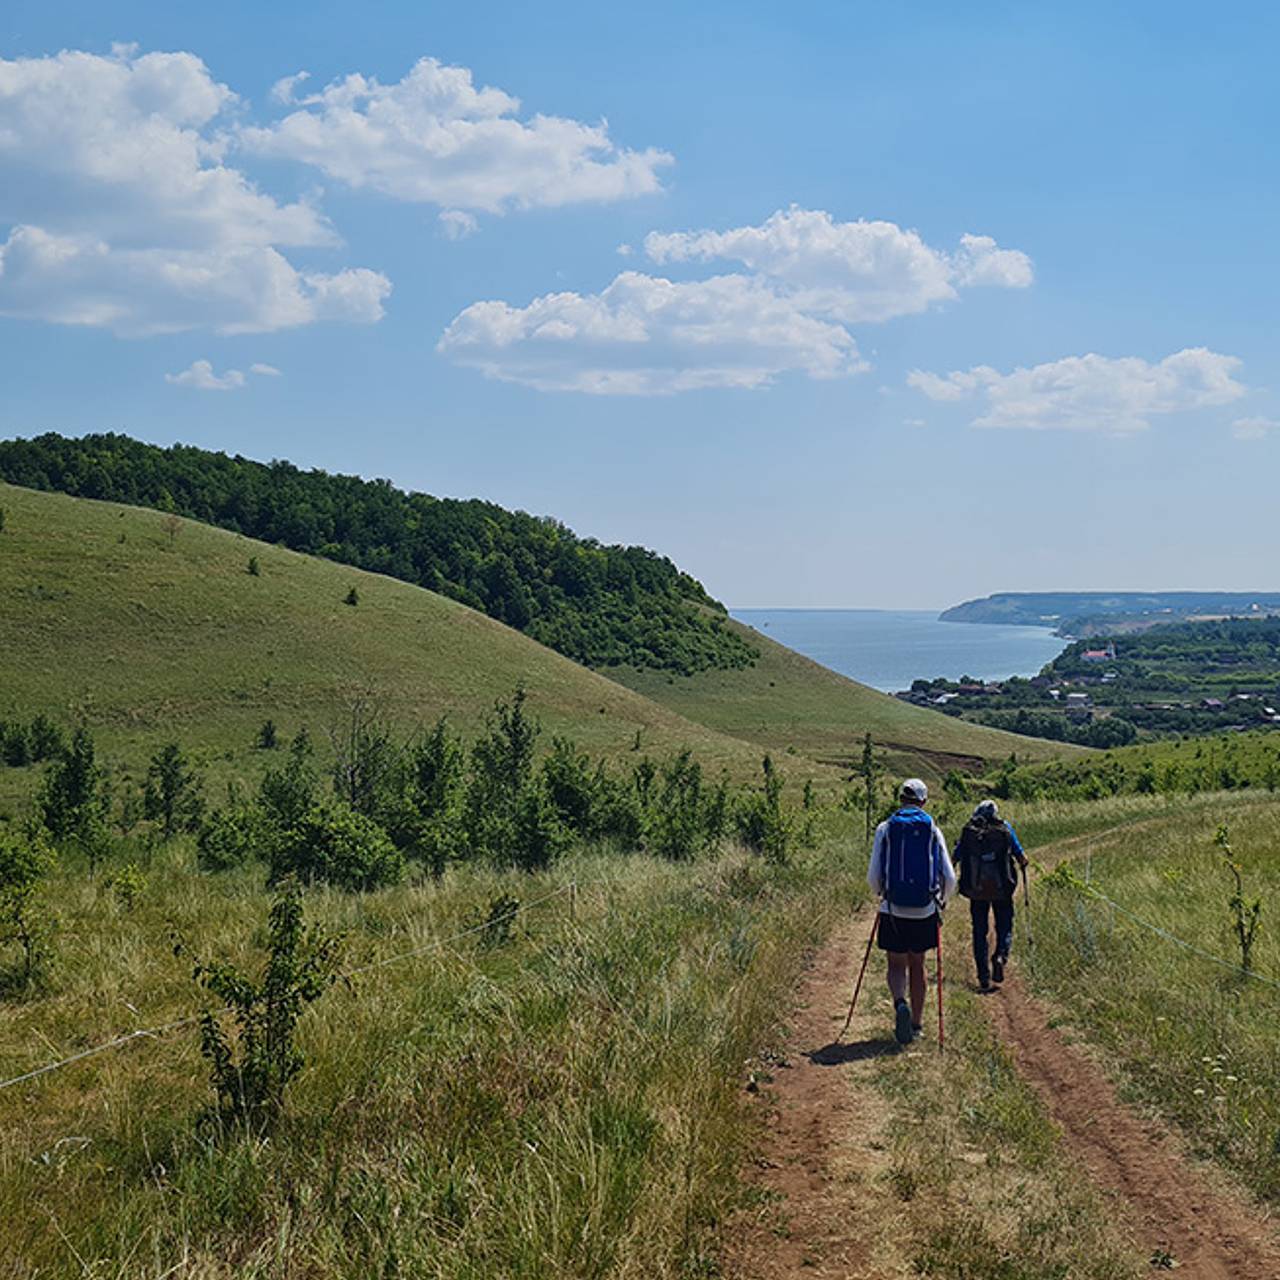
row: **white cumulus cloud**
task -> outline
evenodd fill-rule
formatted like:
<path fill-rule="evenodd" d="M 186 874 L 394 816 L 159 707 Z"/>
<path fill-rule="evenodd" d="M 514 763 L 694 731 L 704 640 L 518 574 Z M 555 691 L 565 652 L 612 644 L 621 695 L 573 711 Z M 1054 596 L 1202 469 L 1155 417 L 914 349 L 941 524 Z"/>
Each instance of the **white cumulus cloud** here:
<path fill-rule="evenodd" d="M 672 162 L 669 154 L 653 148 L 638 152 L 617 146 L 604 123 L 592 125 L 560 117 L 537 114 L 521 121 L 519 100 L 497 88 L 477 88 L 468 69 L 422 57 L 398 82 L 389 84 L 353 73 L 298 101 L 296 110 L 269 126 L 243 129 L 239 145 L 259 154 L 301 161 L 355 188 L 369 188 L 403 201 L 437 204 L 447 209 L 501 212 L 506 209 L 608 201 L 650 193 L 660 188 L 659 170 Z M 277 98 L 292 97 L 298 80 L 292 77 L 278 83 Z"/>
<path fill-rule="evenodd" d="M 910 314 L 956 296 L 957 287 L 983 283 L 1025 288 L 1033 280 L 1030 260 L 1019 251 L 1000 249 L 990 237 L 965 235 L 954 255 L 930 248 L 917 233 L 888 222 L 836 222 L 829 213 L 793 208 L 775 213 L 763 225 L 718 232 L 648 234 L 643 249 L 655 263 L 732 260 L 748 270 L 694 282 L 678 282 L 634 271 L 623 272 L 600 294 L 552 293 L 521 309 L 502 302 L 478 302 L 457 316 L 436 349 L 496 377 L 547 390 L 572 390 L 608 394 L 658 394 L 711 386 L 763 387 L 788 370 L 814 377 L 840 376 L 867 370 L 849 326 Z M 632 247 L 623 243 L 616 251 L 629 257 Z"/>
<path fill-rule="evenodd" d="M 929 246 L 917 232 L 887 221 L 836 221 L 829 212 L 794 207 L 776 212 L 762 224 L 721 231 L 650 233 L 644 241 L 646 251 L 654 262 L 733 260 L 788 290 L 805 309 L 849 323 L 878 322 L 927 310 L 930 306 L 956 298 L 959 286 L 988 285 L 1022 288 L 1033 283 L 1032 261 L 1021 251 L 1000 249 L 991 237 L 965 235 L 954 255 Z"/>
<path fill-rule="evenodd" d="M 1095 354 L 1067 358 L 1003 374 L 986 365 L 942 375 L 917 370 L 908 375 L 908 383 L 936 401 L 958 401 L 979 395 L 985 402 L 985 411 L 974 420 L 974 426 L 1047 430 L 1105 431 L 1119 434 L 1147 429 L 1153 416 L 1229 403 L 1246 394 L 1247 388 L 1233 377 L 1242 361 L 1198 347 L 1179 351 L 1154 364 L 1138 357 L 1109 358 Z"/>
<path fill-rule="evenodd" d="M 734 274 L 694 283 L 682 283 L 625 271 L 599 294 L 551 293 L 520 309 L 496 300 L 472 304 L 451 323 L 437 349 L 458 363 L 479 369 L 491 377 L 548 391 L 651 395 L 714 387 L 754 388 L 766 385 L 783 372 L 795 371 L 819 378 L 842 376 L 865 369 L 854 340 L 842 326 L 804 313 L 763 284 Z"/>
<path fill-rule="evenodd" d="M 1236 419 L 1231 425 L 1232 433 L 1235 438 L 1242 441 L 1256 441 L 1264 438 L 1270 433 L 1280 427 L 1280 421 L 1273 420 L 1262 416 L 1253 416 Z"/>
<path fill-rule="evenodd" d="M 188 368 L 176 374 L 165 374 L 165 381 L 171 384 L 206 391 L 225 391 L 242 389 L 246 384 L 246 374 L 238 369 L 229 369 L 220 375 L 215 373 L 211 362 L 206 359 L 195 359 Z M 280 376 L 280 371 L 272 366 L 260 363 L 250 365 L 249 374 L 268 376 Z"/>
<path fill-rule="evenodd" d="M 230 144 L 230 112 L 240 101 L 190 52 L 140 54 L 134 46 L 116 46 L 109 57 L 74 51 L 38 58 L 0 60 L 0 314 L 53 322 L 102 326 L 126 336 L 206 327 L 226 332 L 260 331 L 332 318 L 378 320 L 390 285 L 382 275 L 364 269 L 302 274 L 280 249 L 334 247 L 340 242 L 328 222 L 310 203 L 278 203 L 225 161 Z"/>
<path fill-rule="evenodd" d="M 186 369 L 176 374 L 165 374 L 165 381 L 172 384 L 207 391 L 228 391 L 242 388 L 246 381 L 244 373 L 231 368 L 221 375 L 216 374 L 210 361 L 203 359 L 197 359 Z"/>

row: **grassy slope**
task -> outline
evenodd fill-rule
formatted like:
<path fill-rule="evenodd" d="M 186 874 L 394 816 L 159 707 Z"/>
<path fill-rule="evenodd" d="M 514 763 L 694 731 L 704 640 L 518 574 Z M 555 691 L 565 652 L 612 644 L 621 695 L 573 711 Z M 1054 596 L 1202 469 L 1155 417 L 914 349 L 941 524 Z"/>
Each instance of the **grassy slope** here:
<path fill-rule="evenodd" d="M 908 704 L 843 677 L 739 623 L 730 623 L 760 649 L 761 657 L 754 667 L 743 671 L 710 671 L 690 677 L 670 677 L 665 673 L 627 669 L 616 672 L 614 678 L 684 716 L 719 731 L 783 752 L 787 747 L 820 760 L 846 764 L 858 756 L 864 734 L 869 730 L 876 744 L 890 750 L 893 765 L 935 776 L 955 764 L 972 767 L 980 760 L 1003 760 L 1015 751 L 1021 761 L 1073 758 L 1085 754 L 1084 749 L 1015 735 L 971 724 Z"/>
<path fill-rule="evenodd" d="M 1132 1093 L 1181 1126 L 1195 1148 L 1222 1161 L 1270 1204 L 1280 1203 L 1280 1063 L 1274 1047 L 1280 992 L 1263 982 L 1251 981 L 1140 927 L 1102 901 L 1052 879 L 1040 887 L 1036 909 L 1035 985 L 1058 1001 L 1072 1022 L 1104 1050 L 1106 1061 Z M 1228 901 L 1235 886 L 1213 843 L 1218 822 L 1228 822 L 1235 856 L 1242 869 L 1245 899 L 1261 897 L 1263 916 L 1252 960 L 1254 970 L 1280 981 L 1280 933 L 1272 907 L 1280 893 L 1280 802 L 1262 792 L 1197 797 L 1196 812 L 1183 803 L 1167 803 L 1168 816 L 1118 826 L 1072 846 L 1074 872 L 1122 907 L 1207 954 L 1239 962 Z"/>
<path fill-rule="evenodd" d="M 46 711 L 65 725 L 84 715 L 106 756 L 138 765 L 158 743 L 173 738 L 198 749 L 217 778 L 259 773 L 262 755 L 251 748 L 261 722 L 271 716 L 285 735 L 306 724 L 319 740 L 344 701 L 366 690 L 403 727 L 427 723 L 446 712 L 467 731 L 521 680 L 547 733 L 568 733 L 596 754 L 628 752 L 638 730 L 644 750 L 662 755 L 687 745 L 707 767 L 741 776 L 758 771 L 759 749 L 688 721 L 464 606 L 417 587 L 288 551 L 186 520 L 171 539 L 160 513 L 0 485 L 8 525 L 0 534 L 0 651 L 5 655 L 0 717 Z M 6 796 L 23 771 L 0 771 Z M 251 554 L 261 562 L 260 578 L 246 572 Z M 359 587 L 358 607 L 343 603 L 352 585 Z"/>
<path fill-rule="evenodd" d="M 667 680 L 658 674 L 623 676 L 635 691 L 585 669 L 483 615 L 417 587 L 184 521 L 171 538 L 162 515 L 150 511 L 0 485 L 8 525 L 0 534 L 0 649 L 6 656 L 0 716 L 46 711 L 65 724 L 81 717 L 94 729 L 104 755 L 136 768 L 159 743 L 174 738 L 196 749 L 213 782 L 257 776 L 262 758 L 251 746 L 262 720 L 273 718 L 284 736 L 306 724 L 319 739 L 347 701 L 366 692 L 406 729 L 445 714 L 470 731 L 494 702 L 522 680 L 548 733 L 567 733 L 596 754 L 628 753 L 639 731 L 643 750 L 661 755 L 688 745 L 709 770 L 754 777 L 761 746 L 799 754 L 786 762 L 791 775 L 836 778 L 831 762 L 850 759 L 868 727 L 880 744 L 897 748 L 893 766 L 934 776 L 955 757 L 1044 757 L 1061 749 L 925 713 L 850 682 L 758 635 L 763 661 L 752 671 Z M 25 794 L 22 771 L 0 771 L 0 800 Z M 342 603 L 352 584 L 359 588 L 359 606 Z M 260 578 L 246 572 L 251 554 L 261 562 Z"/>

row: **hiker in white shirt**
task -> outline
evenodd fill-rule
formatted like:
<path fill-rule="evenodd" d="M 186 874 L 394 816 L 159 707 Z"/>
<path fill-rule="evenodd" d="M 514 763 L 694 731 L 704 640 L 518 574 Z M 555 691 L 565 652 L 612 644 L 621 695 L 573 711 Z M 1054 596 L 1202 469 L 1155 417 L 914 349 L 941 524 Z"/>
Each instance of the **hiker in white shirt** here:
<path fill-rule="evenodd" d="M 943 905 L 956 893 L 957 882 L 943 833 L 924 808 L 928 788 L 921 779 L 906 779 L 899 790 L 900 809 L 876 829 L 867 877 L 870 888 L 881 900 L 876 946 L 887 953 L 887 981 L 895 1006 L 895 1038 L 904 1046 L 921 1034 L 927 983 L 924 962 L 926 953 L 939 944 Z"/>

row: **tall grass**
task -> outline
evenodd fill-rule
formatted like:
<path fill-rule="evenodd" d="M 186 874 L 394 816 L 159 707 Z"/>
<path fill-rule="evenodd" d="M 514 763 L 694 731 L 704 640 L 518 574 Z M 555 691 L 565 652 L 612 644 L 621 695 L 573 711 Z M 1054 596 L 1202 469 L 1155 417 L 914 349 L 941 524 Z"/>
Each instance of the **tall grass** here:
<path fill-rule="evenodd" d="M 1063 1151 L 1057 1130 L 1029 1085 L 1019 1077 L 1006 1047 L 999 1044 L 973 996 L 953 988 L 948 1001 L 947 1050 L 945 1056 L 924 1045 L 908 1054 L 883 1058 L 876 1077 L 893 1110 L 891 1158 L 886 1193 L 902 1205 L 897 1229 L 914 1274 L 957 1280 L 1043 1280 L 1047 1277 L 1072 1277 L 1076 1280 L 1135 1280 L 1142 1270 L 1109 1205 Z M 892 1198 L 882 1213 L 893 1215 Z"/>
<path fill-rule="evenodd" d="M 1034 978 L 1105 1050 L 1131 1095 L 1155 1106 L 1183 1129 L 1197 1150 L 1222 1160 L 1266 1200 L 1280 1203 L 1280 1063 L 1276 1029 L 1280 1022 L 1280 989 L 1231 971 L 1136 924 L 1128 916 L 1067 882 L 1041 884 L 1036 901 Z M 1239 963 L 1228 902 L 1234 887 L 1213 841 L 1218 822 L 1227 821 L 1248 894 L 1263 898 L 1262 928 L 1254 948 L 1253 968 L 1280 980 L 1280 805 L 1221 798 L 1197 812 L 1180 811 L 1163 822 L 1105 833 L 1077 847 L 1073 870 L 1094 888 L 1132 914 L 1211 956 Z"/>
<path fill-rule="evenodd" d="M 739 1093 L 744 1062 L 770 1034 L 807 949 L 857 897 L 859 876 L 837 844 L 785 868 L 734 849 L 684 867 L 644 858 L 582 854 L 540 878 L 462 870 L 438 885 L 409 885 L 357 897 L 319 891 L 307 894 L 308 917 L 345 932 L 348 968 L 432 944 L 479 922 L 500 893 L 530 902 L 576 881 L 579 890 L 519 911 L 509 941 L 489 946 L 483 933 L 359 976 L 309 1009 L 299 1031 L 307 1067 L 292 1087 L 283 1121 L 268 1141 L 203 1137 L 195 1120 L 211 1099 L 193 1032 L 141 1041 L 0 1094 L 0 1276 L 196 1276 L 653 1277 L 684 1275 L 708 1264 L 715 1224 L 735 1195 L 745 1129 Z M 257 878 L 200 876 L 180 843 L 154 864 L 131 912 L 97 881 L 68 873 L 60 884 L 63 962 L 47 995 L 0 1011 L 0 1079 L 129 1028 L 162 1022 L 196 1008 L 196 990 L 166 943 L 171 922 L 198 951 L 247 962 L 261 933 L 265 903 Z"/>

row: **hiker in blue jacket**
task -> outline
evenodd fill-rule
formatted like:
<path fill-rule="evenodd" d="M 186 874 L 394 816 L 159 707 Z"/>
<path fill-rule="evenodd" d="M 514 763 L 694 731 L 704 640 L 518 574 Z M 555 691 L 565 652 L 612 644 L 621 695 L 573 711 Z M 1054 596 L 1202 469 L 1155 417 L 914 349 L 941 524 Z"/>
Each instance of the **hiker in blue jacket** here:
<path fill-rule="evenodd" d="M 1027 860 L 1019 840 L 1011 825 L 1001 819 L 995 800 L 986 800 L 978 804 L 962 832 L 956 847 L 956 862 L 959 872 L 959 892 L 970 901 L 974 957 L 980 991 L 991 992 L 993 982 L 1002 984 L 1012 944 L 1015 894 L 1018 882 L 1018 870 L 1026 868 Z M 988 915 L 994 915 L 996 942 L 995 951 L 989 965 Z"/>
<path fill-rule="evenodd" d="M 876 829 L 867 878 L 872 891 L 881 898 L 876 945 L 887 954 L 887 981 L 895 1006 L 895 1038 L 904 1046 L 921 1034 L 926 989 L 925 954 L 939 944 L 943 906 L 956 892 L 957 882 L 943 833 L 924 808 L 928 789 L 922 780 L 915 778 L 904 781 L 899 792 L 899 809 Z"/>

